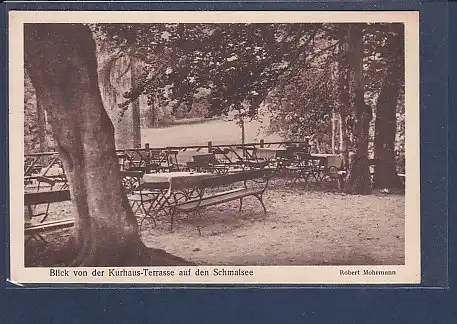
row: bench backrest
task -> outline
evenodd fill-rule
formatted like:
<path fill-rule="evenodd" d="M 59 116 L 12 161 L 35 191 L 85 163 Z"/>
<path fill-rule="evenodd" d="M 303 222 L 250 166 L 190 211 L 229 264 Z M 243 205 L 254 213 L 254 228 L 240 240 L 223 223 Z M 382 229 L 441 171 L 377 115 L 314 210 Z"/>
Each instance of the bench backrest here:
<path fill-rule="evenodd" d="M 71 200 L 70 194 L 70 190 L 58 190 L 56 191 L 48 191 L 29 193 L 24 193 L 24 205 L 28 206 L 49 203 L 62 202 Z"/>
<path fill-rule="evenodd" d="M 267 180 L 272 176 L 272 171 L 268 170 L 251 170 L 249 171 L 245 171 L 233 173 L 229 173 L 224 175 L 219 175 L 206 179 L 202 180 L 201 186 L 204 188 L 209 188 L 214 187 L 231 184 L 238 182 L 259 179 L 259 180 L 263 179 Z"/>

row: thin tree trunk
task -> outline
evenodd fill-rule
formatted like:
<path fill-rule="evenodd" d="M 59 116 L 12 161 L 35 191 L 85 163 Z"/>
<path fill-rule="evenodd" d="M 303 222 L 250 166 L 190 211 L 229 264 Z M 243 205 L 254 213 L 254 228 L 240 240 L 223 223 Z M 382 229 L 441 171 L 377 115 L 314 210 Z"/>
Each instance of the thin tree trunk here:
<path fill-rule="evenodd" d="M 156 118 L 156 111 L 155 107 L 156 103 L 155 96 L 154 94 L 151 94 L 150 99 L 150 104 L 149 108 L 151 112 L 152 116 L 152 127 L 155 128 L 157 127 Z"/>
<path fill-rule="evenodd" d="M 388 189 L 401 188 L 402 184 L 397 174 L 395 158 L 396 113 L 396 108 L 401 86 L 404 76 L 404 50 L 402 34 L 388 36 L 388 46 L 392 52 L 392 57 L 387 67 L 386 73 L 380 94 L 378 99 L 376 109 L 375 136 L 374 145 L 376 166 L 375 164 L 374 185 L 377 188 L 386 188 Z"/>
<path fill-rule="evenodd" d="M 338 126 L 339 144 L 339 152 L 342 153 L 343 153 L 343 132 L 342 119 L 341 114 L 338 114 Z"/>
<path fill-rule="evenodd" d="M 339 75 L 339 100 L 340 126 L 340 151 L 343 155 L 343 166 L 346 170 L 349 166 L 349 151 L 350 141 L 347 132 L 346 120 L 350 109 L 350 69 L 348 57 L 348 25 L 343 23 L 340 27 L 340 46 L 339 44 L 340 59 L 338 63 Z"/>
<path fill-rule="evenodd" d="M 371 183 L 368 160 L 368 154 L 369 126 L 372 116 L 371 108 L 365 104 L 364 97 L 364 86 L 362 76 L 363 48 L 363 25 L 351 25 L 349 38 L 350 50 L 350 62 L 354 84 L 354 105 L 356 121 L 354 133 L 355 137 L 355 152 L 350 164 L 345 186 L 345 191 L 354 194 L 367 194 L 371 193 Z"/>
<path fill-rule="evenodd" d="M 153 93 L 155 94 L 152 94 L 152 103 L 151 107 L 153 115 L 153 126 L 154 128 L 158 128 L 159 126 L 159 107 L 161 106 L 161 102 L 157 94 Z"/>
<path fill-rule="evenodd" d="M 332 154 L 335 154 L 335 129 L 336 125 L 335 120 L 335 113 L 336 112 L 332 111 L 332 126 L 331 137 L 332 135 L 331 142 L 331 150 Z"/>
<path fill-rule="evenodd" d="M 132 102 L 132 117 L 133 139 L 133 145 L 136 149 L 141 147 L 141 142 L 140 109 L 140 102 L 139 97 Z M 132 56 L 131 59 L 131 83 L 132 89 L 137 89 L 139 82 L 139 63 L 136 58 Z"/>
<path fill-rule="evenodd" d="M 245 125 L 243 117 L 242 119 L 241 117 L 239 123 L 240 121 L 241 135 L 241 143 L 244 144 L 245 144 Z"/>
<path fill-rule="evenodd" d="M 78 24 L 25 24 L 24 30 L 25 63 L 37 93 L 47 111 L 51 127 L 68 180 L 74 209 L 77 253 L 72 266 L 115 266 L 169 264 L 183 262 L 161 251 L 152 255 L 140 240 L 136 220 L 130 207 L 121 183 L 117 158 L 115 152 L 113 126 L 104 108 L 98 86 L 97 66 L 95 52 L 95 43 L 88 27 Z"/>

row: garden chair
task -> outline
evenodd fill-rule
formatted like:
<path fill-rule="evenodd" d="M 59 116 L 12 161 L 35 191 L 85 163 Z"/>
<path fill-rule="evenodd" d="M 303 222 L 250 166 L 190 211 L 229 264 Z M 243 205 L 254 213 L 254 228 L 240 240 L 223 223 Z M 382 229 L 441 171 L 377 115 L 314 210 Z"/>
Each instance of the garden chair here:
<path fill-rule="evenodd" d="M 142 185 L 142 178 L 145 172 L 139 171 L 121 171 L 121 175 L 122 183 L 128 199 L 129 203 L 134 215 L 137 215 L 138 211 L 142 212 L 139 222 L 139 229 L 141 230 L 142 222 L 149 216 L 153 221 L 155 227 L 156 225 L 156 219 L 154 213 L 153 214 L 154 207 L 158 201 L 158 199 L 161 195 L 161 191 L 145 190 Z"/>

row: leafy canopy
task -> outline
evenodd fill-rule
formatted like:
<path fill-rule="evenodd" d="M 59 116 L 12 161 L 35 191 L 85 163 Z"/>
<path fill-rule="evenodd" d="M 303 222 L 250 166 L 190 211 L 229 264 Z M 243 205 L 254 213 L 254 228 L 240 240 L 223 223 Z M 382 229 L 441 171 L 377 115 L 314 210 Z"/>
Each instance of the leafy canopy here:
<path fill-rule="evenodd" d="M 235 109 L 239 115 L 252 117 L 256 115 L 257 109 L 281 77 L 287 71 L 311 49 L 323 24 L 97 24 L 94 29 L 100 38 L 109 39 L 117 50 L 136 57 L 144 63 L 143 75 L 139 83 L 139 87 L 125 94 L 127 101 L 123 104 L 123 108 L 142 94 L 148 95 L 151 103 L 154 96 L 158 96 L 162 103 L 170 105 L 175 109 L 184 104 L 190 110 L 195 101 L 206 100 L 209 105 L 209 116 L 226 114 Z"/>

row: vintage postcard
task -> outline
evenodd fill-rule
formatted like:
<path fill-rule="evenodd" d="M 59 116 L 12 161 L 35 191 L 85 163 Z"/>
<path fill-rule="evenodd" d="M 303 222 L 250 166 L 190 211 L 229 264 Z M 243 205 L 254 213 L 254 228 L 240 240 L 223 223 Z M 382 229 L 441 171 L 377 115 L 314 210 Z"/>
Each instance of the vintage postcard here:
<path fill-rule="evenodd" d="M 10 281 L 20 284 L 87 283 L 184 284 L 420 284 L 419 12 L 296 12 L 157 12 L 9 11 L 10 239 Z"/>

